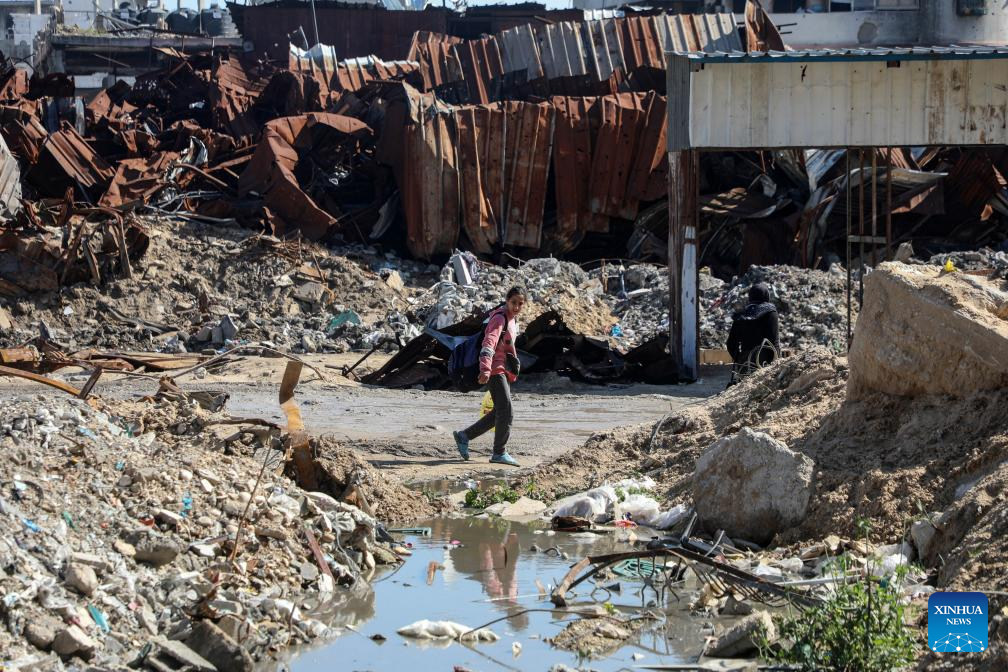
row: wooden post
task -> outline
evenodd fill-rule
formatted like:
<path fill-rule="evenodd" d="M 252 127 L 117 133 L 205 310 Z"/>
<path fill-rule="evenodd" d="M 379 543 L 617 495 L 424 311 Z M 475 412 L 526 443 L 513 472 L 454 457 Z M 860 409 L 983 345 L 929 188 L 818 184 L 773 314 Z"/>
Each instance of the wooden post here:
<path fill-rule="evenodd" d="M 683 379 L 695 380 L 699 373 L 699 326 L 698 279 L 698 157 L 695 149 L 669 152 L 669 246 L 668 255 L 670 279 L 670 307 L 669 320 L 671 353 Z"/>

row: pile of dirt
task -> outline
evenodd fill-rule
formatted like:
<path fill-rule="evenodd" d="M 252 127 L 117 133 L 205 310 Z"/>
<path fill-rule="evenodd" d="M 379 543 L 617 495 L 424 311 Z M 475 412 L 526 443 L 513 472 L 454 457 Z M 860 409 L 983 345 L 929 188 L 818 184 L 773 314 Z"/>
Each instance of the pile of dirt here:
<path fill-rule="evenodd" d="M 819 348 L 780 360 L 714 398 L 650 424 L 620 428 L 593 436 L 583 447 L 537 469 L 533 477 L 538 487 L 557 496 L 583 490 L 640 471 L 656 479 L 670 502 L 689 501 L 694 468 L 699 455 L 717 439 L 747 427 L 764 432 L 815 461 L 814 491 L 804 523 L 778 536 L 777 543 L 819 538 L 828 533 L 855 536 L 859 518 L 872 519 L 876 536 L 887 540 L 904 535 L 910 522 L 924 512 L 942 510 L 955 500 L 955 490 L 991 466 L 1008 458 L 1008 430 L 1004 409 L 1008 407 L 1008 390 L 980 393 L 958 400 L 941 397 L 901 398 L 878 394 L 853 401 L 845 398 L 849 371 L 845 360 Z"/>
<path fill-rule="evenodd" d="M 380 256 L 371 248 L 332 250 L 317 244 L 281 241 L 243 229 L 220 227 L 165 217 L 140 217 L 138 221 L 151 237 L 146 255 L 134 265 L 133 278 L 112 280 L 98 287 L 83 283 L 55 291 L 6 300 L 6 309 L 14 324 L 6 329 L 0 324 L 0 345 L 17 345 L 37 336 L 44 328 L 54 340 L 71 350 L 85 348 L 177 352 L 222 347 L 227 342 L 264 342 L 285 350 L 299 352 L 340 352 L 369 346 L 384 336 L 411 337 L 420 331 L 406 316 L 418 291 L 416 284 L 426 285 L 432 277 L 428 266 L 390 256 Z M 231 324 L 215 334 L 225 319 Z"/>
<path fill-rule="evenodd" d="M 325 491 L 341 493 L 352 487 L 357 488 L 368 510 L 380 520 L 395 523 L 409 523 L 434 516 L 441 511 L 437 508 L 446 504 L 445 499 L 436 500 L 437 507 L 431 500 L 417 492 L 406 488 L 398 480 L 390 477 L 361 458 L 358 454 L 329 437 L 324 437 L 318 441 L 316 458 L 325 475 L 321 484 Z"/>

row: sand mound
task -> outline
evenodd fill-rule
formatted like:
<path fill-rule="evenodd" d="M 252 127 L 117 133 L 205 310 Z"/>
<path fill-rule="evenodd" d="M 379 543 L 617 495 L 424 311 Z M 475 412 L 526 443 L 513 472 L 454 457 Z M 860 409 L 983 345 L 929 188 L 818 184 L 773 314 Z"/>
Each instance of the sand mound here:
<path fill-rule="evenodd" d="M 1008 390 L 976 393 L 961 400 L 933 395 L 912 399 L 872 393 L 852 402 L 845 394 L 849 373 L 845 360 L 822 350 L 814 350 L 779 361 L 711 400 L 664 419 L 652 443 L 655 424 L 621 428 L 593 436 L 584 447 L 539 468 L 533 476 L 537 485 L 556 494 L 565 494 L 643 471 L 656 479 L 671 502 L 689 501 L 692 477 L 699 454 L 716 440 L 746 427 L 769 435 L 816 462 L 812 496 L 805 521 L 778 536 L 777 543 L 819 538 L 829 533 L 853 535 L 859 518 L 872 519 L 877 537 L 890 540 L 903 535 L 911 522 L 926 512 L 941 510 L 953 503 L 956 491 L 1008 458 Z"/>

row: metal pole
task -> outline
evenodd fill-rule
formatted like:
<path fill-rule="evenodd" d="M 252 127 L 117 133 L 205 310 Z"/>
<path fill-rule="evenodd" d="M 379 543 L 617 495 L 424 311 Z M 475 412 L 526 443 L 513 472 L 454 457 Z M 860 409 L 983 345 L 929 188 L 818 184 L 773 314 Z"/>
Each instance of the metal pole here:
<path fill-rule="evenodd" d="M 887 168 L 886 191 L 886 259 L 892 259 L 892 211 L 892 147 L 887 147 Z"/>
<path fill-rule="evenodd" d="M 872 147 L 872 170 L 871 193 L 871 233 L 872 239 L 870 258 L 872 267 L 876 266 L 877 260 L 877 245 L 875 241 L 877 234 L 877 163 L 878 151 L 876 147 Z"/>
<path fill-rule="evenodd" d="M 314 28 L 315 43 L 320 44 L 316 12 L 315 4 L 315 0 L 311 0 L 311 6 Z"/>
<path fill-rule="evenodd" d="M 863 302 L 864 259 L 864 206 L 865 186 L 863 173 L 865 168 L 864 148 L 859 148 L 859 252 L 859 288 L 858 297 L 860 306 Z"/>
<path fill-rule="evenodd" d="M 845 155 L 845 180 L 846 204 L 845 208 L 846 230 L 845 246 L 846 250 L 846 289 L 847 311 L 847 350 L 849 351 L 852 339 L 852 327 L 851 323 L 852 311 L 852 290 L 851 255 L 851 245 L 850 241 L 851 231 L 851 186 L 850 163 L 850 148 L 847 148 Z"/>

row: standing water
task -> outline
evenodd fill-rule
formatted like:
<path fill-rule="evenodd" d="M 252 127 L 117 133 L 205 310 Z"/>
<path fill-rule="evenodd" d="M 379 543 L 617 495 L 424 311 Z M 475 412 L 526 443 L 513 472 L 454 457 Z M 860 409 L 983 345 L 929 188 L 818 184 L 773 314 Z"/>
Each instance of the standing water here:
<path fill-rule="evenodd" d="M 341 670 L 450 670 L 457 666 L 474 669 L 545 670 L 558 663 L 574 666 L 585 662 L 577 653 L 556 649 L 547 641 L 578 617 L 566 611 L 553 609 L 547 595 L 580 557 L 629 550 L 633 547 L 612 533 L 553 534 L 540 523 L 525 524 L 494 518 L 439 518 L 418 523 L 418 528 L 430 527 L 431 535 L 409 534 L 403 538 L 412 545 L 413 555 L 399 568 L 374 577 L 371 585 L 325 606 L 319 616 L 341 634 L 327 645 L 299 652 L 288 665 L 293 672 Z M 682 663 L 695 660 L 712 625 L 709 618 L 688 612 L 689 594 L 660 595 L 639 581 L 617 575 L 594 585 L 586 583 L 577 587 L 570 606 L 603 604 L 615 617 L 633 619 L 646 610 L 658 617 L 605 658 L 591 661 L 590 668 L 603 672 L 631 666 Z M 466 643 L 409 639 L 396 634 L 399 629 L 422 619 L 455 621 L 473 629 L 502 618 L 488 627 L 501 638 L 493 643 Z"/>

